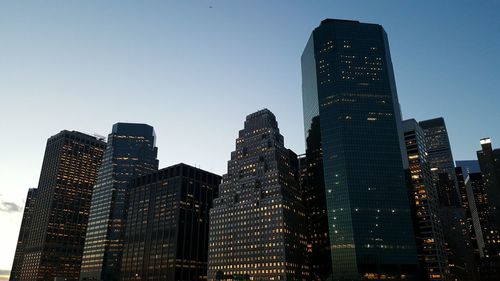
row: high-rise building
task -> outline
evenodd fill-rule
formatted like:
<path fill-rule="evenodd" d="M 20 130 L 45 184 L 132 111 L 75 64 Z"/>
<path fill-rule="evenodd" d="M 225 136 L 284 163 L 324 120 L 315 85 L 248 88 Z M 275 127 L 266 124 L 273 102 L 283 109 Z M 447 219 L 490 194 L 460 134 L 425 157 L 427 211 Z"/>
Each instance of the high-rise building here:
<path fill-rule="evenodd" d="M 157 149 L 155 142 L 155 133 L 153 127 L 145 124 L 123 123 L 115 123 L 108 137 L 107 145 L 104 155 L 103 163 L 99 171 L 96 184 L 93 193 L 81 271 L 80 280 L 119 280 L 120 265 L 123 248 L 123 236 L 126 204 L 125 195 L 129 181 L 134 178 L 158 170 Z"/>
<path fill-rule="evenodd" d="M 330 250 L 330 243 L 328 231 L 328 223 L 324 182 L 322 156 L 321 141 L 319 131 L 319 119 L 317 116 L 314 120 L 306 140 L 306 154 L 303 159 L 304 165 L 303 171 L 301 177 L 303 200 L 305 208 L 308 250 L 308 259 L 307 263 L 310 271 L 310 280 L 326 280 L 331 277 L 332 271 L 332 266 Z"/>
<path fill-rule="evenodd" d="M 424 131 L 428 153 L 428 160 L 434 184 L 439 192 L 441 203 L 448 206 L 460 206 L 460 198 L 455 171 L 454 163 L 450 144 L 447 130 L 443 117 L 418 122 Z"/>
<path fill-rule="evenodd" d="M 323 174 L 326 197 L 333 275 L 332 280 L 351 280 L 411 277 L 417 266 L 417 257 L 409 203 L 403 170 L 401 118 L 387 36 L 382 26 L 353 21 L 326 19 L 312 32 L 301 58 L 305 134 L 307 139 L 311 133 L 316 134 L 321 141 Z M 318 132 L 314 131 L 314 120 L 319 121 Z"/>
<path fill-rule="evenodd" d="M 128 191 L 128 209 L 121 280 L 125 281 L 142 280 L 197 281 L 206 280 L 207 268 L 209 219 L 209 211 L 212 206 L 213 199 L 217 196 L 218 187 L 221 181 L 221 177 L 203 170 L 183 164 L 178 164 L 132 180 Z"/>
<path fill-rule="evenodd" d="M 483 175 L 487 193 L 489 198 L 489 203 L 494 211 L 490 219 L 493 224 L 500 227 L 500 149 L 492 149 L 491 139 L 487 138 L 480 140 L 482 150 L 477 151 L 477 155 L 481 171 Z M 495 240 L 495 244 L 499 243 L 495 251 L 495 255 L 500 255 L 500 243 L 496 242 L 500 240 L 500 228 L 495 230 L 491 229 L 494 233 L 490 239 Z"/>
<path fill-rule="evenodd" d="M 433 184 L 429 166 L 427 162 L 427 154 L 424 134 L 418 123 L 413 119 L 403 121 L 403 127 L 406 149 L 409 165 L 410 179 L 412 187 L 410 194 L 410 202 L 414 205 L 413 210 L 415 237 L 416 235 L 418 257 L 421 267 L 425 272 L 427 280 L 449 280 L 449 272 L 442 226 L 439 214 L 439 201 L 437 192 Z"/>
<path fill-rule="evenodd" d="M 275 280 L 300 280 L 307 278 L 306 251 L 306 232 L 304 226 L 305 215 L 298 183 L 298 170 L 297 155 L 285 147 L 283 137 L 280 133 L 275 116 L 269 110 L 265 109 L 248 115 L 236 141 L 236 150 L 231 153 L 231 158 L 228 163 L 228 169 L 219 188 L 219 196 L 214 203 L 214 208 L 210 210 L 209 254 L 208 265 L 208 280 L 228 279 Z"/>
<path fill-rule="evenodd" d="M 451 278 L 454 280 L 472 280 L 474 277 L 474 268 L 473 247 L 466 216 L 465 209 L 463 208 L 450 144 L 447 129 L 443 118 L 437 118 L 418 122 L 424 132 L 428 153 L 427 157 L 431 172 L 434 186 L 438 192 L 440 208 L 439 212 L 443 226 L 447 254 L 450 267 Z"/>
<path fill-rule="evenodd" d="M 87 226 L 92 192 L 102 160 L 105 144 L 101 139 L 78 132 L 64 130 L 48 139 L 39 182 L 37 198 L 33 209 L 29 239 L 26 245 L 20 280 L 25 281 L 41 281 L 58 279 L 71 281 L 78 280 L 79 276 L 83 252 L 83 248 Z"/>
<path fill-rule="evenodd" d="M 482 225 L 483 237 L 485 245 L 484 252 L 486 258 L 482 260 L 481 269 L 481 278 L 485 280 L 500 280 L 500 149 L 492 149 L 491 138 L 485 138 L 480 140 L 481 150 L 477 151 L 477 155 L 484 183 L 484 191 L 482 196 L 486 198 L 488 203 L 483 207 L 487 210 L 483 214 L 483 221 Z M 481 220 L 481 212 L 480 214 L 480 222 Z M 477 212 L 480 212 L 479 207 Z"/>
<path fill-rule="evenodd" d="M 19 234 L 13 263 L 12 268 L 10 275 L 10 281 L 16 281 L 20 280 L 20 276 L 24 257 L 24 249 L 28 240 L 29 240 L 29 235 L 31 231 L 31 227 L 33 214 L 33 207 L 36 200 L 38 190 L 35 188 L 30 188 L 27 195 L 26 201 Z"/>
<path fill-rule="evenodd" d="M 483 259 L 485 257 L 484 253 L 485 247 L 483 231 L 483 226 L 487 225 L 490 208 L 488 204 L 488 198 L 482 174 L 480 173 L 470 173 L 465 181 L 465 187 L 467 199 L 467 212 L 470 223 L 468 224 L 472 226 L 471 237 L 474 243 L 473 244 L 476 256 Z"/>

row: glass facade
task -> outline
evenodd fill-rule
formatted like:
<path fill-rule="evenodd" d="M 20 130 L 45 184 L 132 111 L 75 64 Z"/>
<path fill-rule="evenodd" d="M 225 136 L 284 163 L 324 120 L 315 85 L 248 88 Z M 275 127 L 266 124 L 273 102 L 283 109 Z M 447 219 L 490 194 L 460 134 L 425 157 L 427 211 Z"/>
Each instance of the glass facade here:
<path fill-rule="evenodd" d="M 121 271 L 121 280 L 125 281 L 142 280 L 199 281 L 207 279 L 208 234 L 209 228 L 209 211 L 212 207 L 213 200 L 217 195 L 218 187 L 221 181 L 220 176 L 183 164 L 178 164 L 148 175 L 132 180 L 128 192 L 128 210 L 123 259 Z"/>
<path fill-rule="evenodd" d="M 61 131 L 60 133 L 51 137 L 47 142 L 38 188 L 37 198 L 33 208 L 32 222 L 28 242 L 24 250 L 25 251 L 20 280 L 27 281 L 41 281 L 57 279 L 71 281 L 76 281 L 79 277 L 83 253 L 83 248 L 89 215 L 90 205 L 93 187 L 96 181 L 98 170 L 101 165 L 105 145 L 103 141 L 82 133 L 73 131 Z"/>
<path fill-rule="evenodd" d="M 243 129 L 239 131 L 239 136 L 236 140 L 236 149 L 231 154 L 231 158 L 228 163 L 228 169 L 219 188 L 219 196 L 214 203 L 214 208 L 210 210 L 209 250 L 208 267 L 208 280 L 304 280 L 309 272 L 305 263 L 306 257 L 306 246 L 305 214 L 299 187 L 297 155 L 290 150 L 285 148 L 283 136 L 280 134 L 275 116 L 269 110 L 264 109 L 247 116 Z"/>
<path fill-rule="evenodd" d="M 123 248 L 123 235 L 126 203 L 125 198 L 126 191 L 129 181 L 134 178 L 158 170 L 157 149 L 155 145 L 155 135 L 153 127 L 145 124 L 119 123 L 113 125 L 112 131 L 109 135 L 102 165 L 97 178 L 93 193 L 88 228 L 86 236 L 83 260 L 81 269 L 80 280 L 119 280 L 120 265 Z"/>
<path fill-rule="evenodd" d="M 414 228 L 417 245 L 418 260 L 425 275 L 422 279 L 431 280 L 440 280 L 444 281 L 449 280 L 449 271 L 442 225 L 439 214 L 439 200 L 437 191 L 433 184 L 430 169 L 427 160 L 427 151 L 424 134 L 418 123 L 413 119 L 403 121 L 403 129 L 406 148 L 406 155 L 408 159 L 409 167 L 409 180 L 411 184 L 410 197 L 410 201 L 412 204 L 414 223 Z"/>
<path fill-rule="evenodd" d="M 324 188 L 328 213 L 328 224 L 333 273 L 332 280 L 350 280 L 396 278 L 411 279 L 417 267 L 417 257 L 408 197 L 404 181 L 402 147 L 401 118 L 386 33 L 380 25 L 341 20 L 326 19 L 313 32 L 302 55 L 302 75 L 304 118 L 306 140 L 312 133 L 320 137 L 321 141 Z M 314 127 L 315 119 L 320 125 Z"/>
<path fill-rule="evenodd" d="M 427 157 L 431 172 L 433 183 L 438 192 L 440 208 L 439 211 L 443 225 L 444 234 L 451 277 L 455 280 L 474 280 L 475 270 L 473 251 L 470 229 L 462 202 L 447 130 L 443 117 L 429 120 L 420 121 L 419 124 L 423 130 L 428 153 Z"/>

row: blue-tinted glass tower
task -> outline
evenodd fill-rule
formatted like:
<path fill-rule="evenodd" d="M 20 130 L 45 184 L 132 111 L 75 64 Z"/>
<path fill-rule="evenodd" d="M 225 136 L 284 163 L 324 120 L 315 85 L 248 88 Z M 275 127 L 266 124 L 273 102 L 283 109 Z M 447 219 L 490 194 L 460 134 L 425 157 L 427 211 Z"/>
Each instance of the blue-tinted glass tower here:
<path fill-rule="evenodd" d="M 152 172 L 158 170 L 157 149 L 155 142 L 155 135 L 153 127 L 145 124 L 118 123 L 113 125 L 112 131 L 109 135 L 102 165 L 98 175 L 92 198 L 88 228 L 85 242 L 84 253 L 81 270 L 80 280 L 119 280 L 120 267 L 123 248 L 123 240 L 126 204 L 125 195 L 130 180 Z"/>
<path fill-rule="evenodd" d="M 326 19 L 313 31 L 302 55 L 302 76 L 304 119 L 306 139 L 312 134 L 320 136 L 321 142 L 324 188 L 327 206 L 333 280 L 349 280 L 399 278 L 411 279 L 417 263 L 416 250 L 409 204 L 404 177 L 402 150 L 401 117 L 386 32 L 380 25 L 341 20 Z"/>

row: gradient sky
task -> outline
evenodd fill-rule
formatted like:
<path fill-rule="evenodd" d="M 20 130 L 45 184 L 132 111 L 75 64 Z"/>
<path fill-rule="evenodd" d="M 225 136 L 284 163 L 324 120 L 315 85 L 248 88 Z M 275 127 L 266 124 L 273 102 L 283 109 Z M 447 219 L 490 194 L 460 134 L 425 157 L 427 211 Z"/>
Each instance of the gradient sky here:
<path fill-rule="evenodd" d="M 0 7 L 0 223 L 3 229 L 0 233 L 0 275 L 11 269 L 27 189 L 37 185 L 45 146 L 47 138 L 64 129 L 107 135 L 117 121 L 147 123 L 155 127 L 161 168 L 182 161 L 222 175 L 246 115 L 264 107 L 273 111 L 276 115 L 287 146 L 299 153 L 304 153 L 301 93 L 300 55 L 311 32 L 323 18 L 349 19 L 382 24 L 388 33 L 399 96 L 404 118 L 426 119 L 443 116 L 447 124 L 455 160 L 474 159 L 480 138 L 490 136 L 495 146 L 500 147 L 500 94 L 497 83 L 500 79 L 500 1 L 249 1 L 1 1 Z"/>

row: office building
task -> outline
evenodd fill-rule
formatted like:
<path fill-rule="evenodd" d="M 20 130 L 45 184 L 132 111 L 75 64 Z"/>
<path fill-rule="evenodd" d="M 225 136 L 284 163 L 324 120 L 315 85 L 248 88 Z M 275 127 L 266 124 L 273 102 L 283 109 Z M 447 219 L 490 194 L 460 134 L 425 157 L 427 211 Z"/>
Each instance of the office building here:
<path fill-rule="evenodd" d="M 284 139 L 279 130 L 275 115 L 268 110 L 264 109 L 248 115 L 236 141 L 236 149 L 231 154 L 231 158 L 228 163 L 228 169 L 219 188 L 219 196 L 214 203 L 214 207 L 210 212 L 209 252 L 208 267 L 208 280 L 229 279 L 270 280 L 302 280 L 307 278 L 308 270 L 306 263 L 306 247 L 305 214 L 299 189 L 297 155 L 284 146 Z"/>
<path fill-rule="evenodd" d="M 124 239 L 125 243 L 121 272 L 123 281 L 141 280 L 172 281 L 189 281 L 206 280 L 207 268 L 209 220 L 209 211 L 212 206 L 213 199 L 217 197 L 218 186 L 222 177 L 185 164 L 178 164 L 132 180 L 128 192 L 128 210 L 127 221 Z"/>
<path fill-rule="evenodd" d="M 406 148 L 406 154 L 408 158 L 411 186 L 410 197 L 410 201 L 413 205 L 414 228 L 417 245 L 418 259 L 422 269 L 425 273 L 425 280 L 449 280 L 449 272 L 442 226 L 439 214 L 439 200 L 437 192 L 433 184 L 430 169 L 427 162 L 427 154 L 424 134 L 418 123 L 413 119 L 403 121 L 403 129 Z"/>
<path fill-rule="evenodd" d="M 33 214 L 33 207 L 36 200 L 38 190 L 35 188 L 31 188 L 28 192 L 27 196 L 19 234 L 14 258 L 9 280 L 12 281 L 16 281 L 20 280 L 20 276 L 24 257 L 24 249 L 28 240 L 29 240 L 29 235 L 31 231 L 32 220 Z"/>
<path fill-rule="evenodd" d="M 51 280 L 58 279 L 70 281 L 78 280 L 80 271 L 93 187 L 96 181 L 98 170 L 101 165 L 105 144 L 101 139 L 78 132 L 64 130 L 48 139 L 47 143 L 39 181 L 37 198 L 33 208 L 31 228 L 29 238 L 24 249 L 25 253 L 22 267 L 20 280 L 25 281 Z"/>
<path fill-rule="evenodd" d="M 80 280 L 119 280 L 120 265 L 123 248 L 123 236 L 126 204 L 125 199 L 125 193 L 130 179 L 158 170 L 157 149 L 155 142 L 155 133 L 153 127 L 145 124 L 123 123 L 115 123 L 108 137 L 103 163 L 99 172 L 92 199 L 90 214 L 84 249 L 84 253 L 81 270 Z"/>
<path fill-rule="evenodd" d="M 484 253 L 485 257 L 481 262 L 481 278 L 485 280 L 500 280 L 500 149 L 493 149 L 490 138 L 485 138 L 480 140 L 481 150 L 477 151 L 477 155 L 484 183 L 484 193 L 481 195 L 487 199 L 486 210 L 483 215 L 484 217 L 482 227 L 484 243 L 485 243 Z"/>
<path fill-rule="evenodd" d="M 406 159 L 401 156 L 404 146 L 401 129 L 401 118 L 387 36 L 382 26 L 353 21 L 326 19 L 312 32 L 301 58 L 305 136 L 306 140 L 311 132 L 321 139 L 322 160 L 333 274 L 332 280 L 350 280 L 396 278 L 413 278 L 418 264 L 409 203 L 403 170 Z M 314 130 L 315 120 L 318 127 Z"/>
<path fill-rule="evenodd" d="M 303 200 L 306 212 L 306 221 L 308 253 L 308 265 L 310 272 L 310 280 L 326 280 L 331 277 L 332 271 L 332 266 L 330 248 L 326 202 L 326 198 L 324 182 L 322 156 L 321 141 L 319 133 L 319 118 L 315 118 L 306 140 L 306 154 L 303 159 L 304 165 L 303 172 L 301 175 Z"/>
<path fill-rule="evenodd" d="M 465 210 L 463 206 L 458 184 L 448 133 L 444 119 L 442 117 L 418 122 L 424 132 L 428 153 L 427 157 L 431 172 L 434 185 L 438 191 L 440 207 L 439 211 L 443 225 L 444 234 L 446 243 L 446 248 L 452 279 L 457 280 L 473 280 L 475 269 L 473 254 L 473 246 L 471 240 L 470 228 L 467 224 L 467 220 Z"/>

